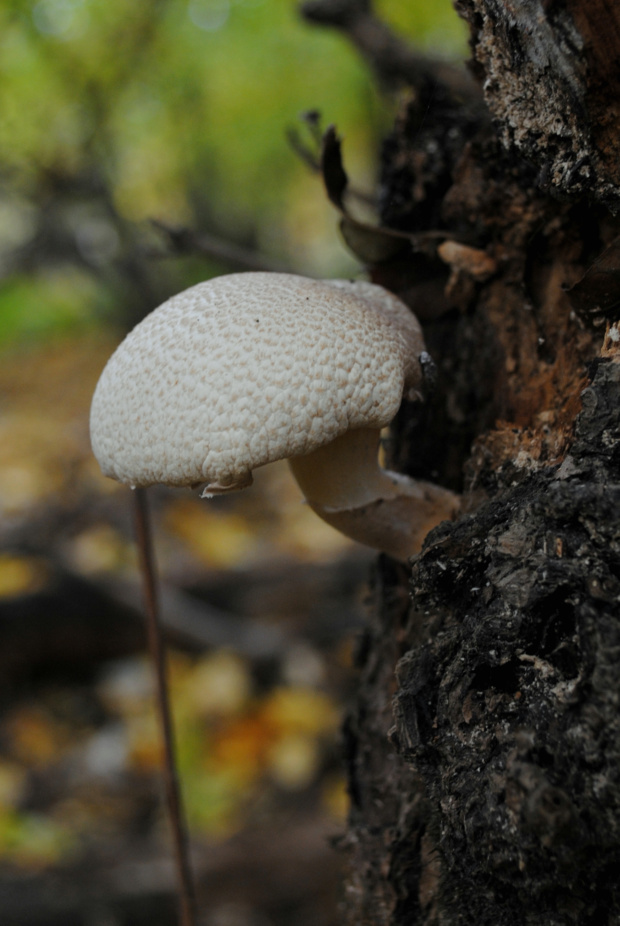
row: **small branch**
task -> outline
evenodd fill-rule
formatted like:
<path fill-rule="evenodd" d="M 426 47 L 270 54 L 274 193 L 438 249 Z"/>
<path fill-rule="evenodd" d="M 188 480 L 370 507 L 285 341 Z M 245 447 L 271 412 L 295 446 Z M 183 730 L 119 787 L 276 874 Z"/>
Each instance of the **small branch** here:
<path fill-rule="evenodd" d="M 307 145 L 302 140 L 298 132 L 293 126 L 286 130 L 286 137 L 291 149 L 310 170 L 316 173 L 320 173 L 320 158 L 319 156 L 320 138 L 316 144 L 316 151 L 314 151 Z"/>
<path fill-rule="evenodd" d="M 201 652 L 210 648 L 224 648 L 250 659 L 281 658 L 283 652 L 291 646 L 288 631 L 255 617 L 250 621 L 243 620 L 243 616 L 233 612 L 217 608 L 173 586 L 159 583 L 159 596 L 162 607 L 161 623 L 166 636 L 172 635 L 176 643 L 185 649 Z M 133 610 L 137 604 L 137 590 L 132 583 L 122 581 L 117 578 L 97 582 L 97 587 L 103 588 L 113 601 Z M 247 583 L 251 585 L 251 576 Z"/>
<path fill-rule="evenodd" d="M 451 91 L 465 97 L 479 98 L 480 92 L 476 84 L 465 70 L 440 59 L 423 55 L 397 36 L 391 29 L 374 14 L 370 0 L 306 0 L 300 4 L 301 15 L 307 20 L 316 24 L 335 28 L 345 33 L 382 81 L 389 86 L 404 84 L 416 87 L 432 82 L 443 85 Z"/>
<path fill-rule="evenodd" d="M 177 254 L 199 254 L 216 259 L 240 268 L 257 271 L 284 272 L 292 272 L 290 266 L 270 259 L 256 252 L 241 247 L 217 237 L 203 233 L 199 233 L 187 228 L 175 228 L 158 219 L 150 219 L 151 225 L 166 236 L 169 243 Z"/>
<path fill-rule="evenodd" d="M 164 773 L 168 810 L 174 838 L 175 856 L 180 893 L 180 926 L 195 926 L 195 897 L 189 859 L 187 830 L 184 818 L 175 760 L 172 722 L 166 674 L 166 666 L 159 614 L 155 563 L 145 489 L 135 489 L 135 518 L 137 543 L 144 589 L 144 596 L 147 619 L 149 649 L 156 674 L 157 688 L 157 706 L 164 746 Z"/>

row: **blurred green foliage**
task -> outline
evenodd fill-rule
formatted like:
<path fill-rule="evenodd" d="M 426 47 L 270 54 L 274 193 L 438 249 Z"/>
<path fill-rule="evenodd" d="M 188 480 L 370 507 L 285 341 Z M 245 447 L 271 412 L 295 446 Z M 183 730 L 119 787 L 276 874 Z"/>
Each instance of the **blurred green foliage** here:
<path fill-rule="evenodd" d="M 230 263 L 200 254 L 177 256 L 169 240 L 150 225 L 150 219 L 195 230 L 305 273 L 327 276 L 354 272 L 357 265 L 337 238 L 337 219 L 317 177 L 287 143 L 286 133 L 304 111 L 316 110 L 344 136 L 345 161 L 357 187 L 372 190 L 380 139 L 388 131 L 399 100 L 382 97 L 368 68 L 344 36 L 303 23 L 294 0 L 0 0 L 0 349 L 110 323 L 126 327 L 173 292 L 206 277 L 232 269 Z M 181 700 L 179 755 L 192 824 L 206 831 L 228 832 L 265 777 L 275 789 L 292 790 L 318 781 L 337 724 L 333 704 L 318 694 L 297 689 L 233 697 L 228 716 L 220 716 L 205 702 L 209 687 L 231 691 L 207 660 L 177 672 L 186 691 Z M 20 353 L 3 360 L 1 392 L 3 418 L 0 501 L 8 520 L 30 518 L 51 500 L 68 524 L 59 500 L 104 491 L 88 446 L 85 410 L 110 341 L 85 338 L 80 351 L 71 339 L 25 361 Z M 23 749 L 0 763 L 0 859 L 11 857 L 23 866 L 44 867 L 73 852 L 82 833 L 90 832 L 106 806 L 90 783 L 54 817 L 20 809 L 28 766 L 62 769 L 68 749 L 76 762 L 77 750 L 48 713 L 16 710 L 12 733 Z M 402 35 L 436 54 L 464 56 L 464 30 L 448 0 L 376 0 L 377 13 Z M 179 506 L 177 518 L 168 518 L 175 544 L 192 548 L 201 566 L 220 568 L 240 559 L 249 527 L 218 515 L 217 554 L 213 551 L 213 521 Z M 95 525 L 68 542 L 65 532 L 54 555 L 65 556 L 77 572 L 128 564 L 127 542 L 109 526 Z M 159 763 L 158 738 L 135 705 L 120 713 L 136 741 L 127 746 L 129 768 L 150 771 Z M 332 548 L 301 513 L 286 515 L 286 552 L 302 559 Z M 23 593 L 31 582 L 45 581 L 45 571 L 9 556 L 0 563 L 0 596 Z M 83 759 L 101 731 L 79 730 Z M 248 666 L 242 665 L 240 687 L 250 686 Z M 263 523 L 273 522 L 273 511 L 264 503 Z M 119 828 L 126 828 L 124 803 L 120 803 Z M 277 484 L 278 507 L 286 489 Z M 116 715 L 107 718 L 114 734 Z"/>
<path fill-rule="evenodd" d="M 334 219 L 317 180 L 286 143 L 285 133 L 306 109 L 318 110 L 344 134 L 347 163 L 359 186 L 372 187 L 378 140 L 392 118 L 395 102 L 381 99 L 369 71 L 344 36 L 303 23 L 292 0 L 78 0 L 2 0 L 0 14 L 0 342 L 49 333 L 112 316 L 122 325 L 130 324 L 173 291 L 227 267 L 195 257 L 171 261 L 152 258 L 169 244 L 148 228 L 150 218 L 207 232 L 257 251 L 300 272 L 328 275 L 350 271 L 355 265 L 337 242 Z M 460 56 L 464 51 L 463 28 L 448 0 L 380 0 L 378 14 L 408 38 L 447 56 Z"/>

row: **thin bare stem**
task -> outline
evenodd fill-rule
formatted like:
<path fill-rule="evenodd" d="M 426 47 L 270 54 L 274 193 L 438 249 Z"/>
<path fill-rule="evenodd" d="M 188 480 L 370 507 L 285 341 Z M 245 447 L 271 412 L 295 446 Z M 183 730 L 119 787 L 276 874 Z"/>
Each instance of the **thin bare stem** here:
<path fill-rule="evenodd" d="M 134 491 L 136 536 L 142 577 L 145 608 L 147 620 L 149 650 L 156 675 L 157 708 L 164 747 L 164 775 L 168 812 L 174 839 L 175 857 L 180 894 L 179 900 L 180 926 L 195 926 L 195 895 L 189 859 L 187 829 L 184 817 L 176 765 L 173 731 L 166 674 L 166 660 L 159 611 L 155 561 L 146 494 L 146 490 L 139 488 Z"/>

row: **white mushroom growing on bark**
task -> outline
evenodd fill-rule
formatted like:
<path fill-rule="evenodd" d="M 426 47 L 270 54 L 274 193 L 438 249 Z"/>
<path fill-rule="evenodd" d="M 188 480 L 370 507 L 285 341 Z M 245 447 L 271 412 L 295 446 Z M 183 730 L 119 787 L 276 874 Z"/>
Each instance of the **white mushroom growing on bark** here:
<path fill-rule="evenodd" d="M 144 488 L 154 484 L 200 488 L 204 497 L 250 486 L 253 469 L 286 457 L 312 510 L 347 536 L 404 560 L 419 550 L 429 529 L 456 512 L 459 499 L 449 490 L 381 469 L 378 459 L 380 430 L 392 421 L 405 395 L 415 395 L 422 385 L 424 344 L 419 324 L 405 305 L 378 285 L 340 281 L 315 281 L 288 274 L 253 272 L 216 278 L 183 291 L 149 315 L 127 336 L 106 365 L 96 389 L 91 408 L 91 442 L 103 473 L 135 488 L 137 534 L 143 578 L 150 647 L 157 678 L 157 704 L 165 750 L 164 771 L 180 889 L 181 926 L 195 926 L 195 907 L 186 834 L 176 770 L 163 647 L 159 623 L 156 580 Z"/>
<path fill-rule="evenodd" d="M 450 490 L 381 469 L 378 460 L 380 430 L 392 421 L 405 395 L 417 393 L 423 383 L 420 357 L 425 349 L 419 323 L 402 302 L 379 286 L 366 282 L 316 281 L 289 274 L 250 272 L 216 278 L 183 291 L 149 315 L 131 332 L 110 359 L 97 385 L 91 409 L 91 441 L 103 473 L 136 488 L 154 484 L 200 487 L 205 497 L 250 486 L 253 469 L 286 457 L 312 510 L 347 536 L 403 560 L 417 552 L 430 528 L 455 514 L 459 500 Z"/>

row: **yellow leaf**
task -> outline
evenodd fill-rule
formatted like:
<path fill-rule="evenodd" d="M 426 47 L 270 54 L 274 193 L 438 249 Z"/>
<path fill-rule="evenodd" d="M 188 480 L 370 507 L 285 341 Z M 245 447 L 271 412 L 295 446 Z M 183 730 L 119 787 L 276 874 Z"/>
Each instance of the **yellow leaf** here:
<path fill-rule="evenodd" d="M 138 771 L 146 772 L 162 768 L 163 762 L 163 745 L 157 719 L 153 713 L 146 716 L 127 718 L 127 728 L 130 765 Z"/>
<path fill-rule="evenodd" d="M 209 752 L 207 764 L 213 763 L 216 769 L 221 770 L 225 768 L 233 772 L 242 781 L 246 783 L 256 777 L 264 767 L 267 751 L 273 741 L 273 731 L 260 717 L 250 715 L 223 727 L 213 738 Z"/>
<path fill-rule="evenodd" d="M 57 724 L 43 709 L 33 706 L 22 706 L 16 710 L 7 719 L 5 726 L 8 736 L 12 755 L 19 760 L 28 764 L 43 765 L 58 758 L 62 753 L 69 742 L 68 730 Z"/>
<path fill-rule="evenodd" d="M 107 571 L 125 569 L 130 565 L 134 565 L 136 558 L 134 546 L 124 541 L 120 534 L 109 525 L 99 525 L 82 532 L 73 540 L 68 549 L 69 555 L 75 567 L 83 574 L 94 574 Z"/>
<path fill-rule="evenodd" d="M 224 651 L 216 651 L 199 661 L 184 681 L 180 698 L 184 703 L 186 708 L 192 708 L 194 712 L 204 716 L 213 715 L 237 715 L 247 703 L 251 690 L 251 681 L 247 666 L 239 657 Z"/>
<path fill-rule="evenodd" d="M 4 760 L 0 760 L 0 813 L 3 808 L 9 809 L 16 806 L 21 798 L 24 788 L 27 774 L 25 769 L 18 765 Z"/>
<path fill-rule="evenodd" d="M 251 532 L 247 521 L 235 514 L 224 514 L 209 507 L 208 499 L 200 502 L 196 499 L 186 498 L 174 502 L 168 507 L 165 520 L 165 527 L 182 540 L 196 557 L 209 566 L 225 568 L 245 562 L 256 553 L 257 542 Z"/>
<path fill-rule="evenodd" d="M 277 688 L 265 703 L 262 713 L 264 718 L 269 724 L 282 733 L 292 732 L 316 735 L 336 731 L 339 720 L 339 714 L 336 705 L 326 694 L 307 688 Z"/>
<path fill-rule="evenodd" d="M 0 554 L 0 598 L 12 597 L 34 591 L 42 585 L 46 575 L 45 567 L 38 560 Z"/>
<path fill-rule="evenodd" d="M 307 735 L 297 734 L 288 734 L 273 744 L 269 752 L 269 770 L 272 776 L 280 785 L 288 790 L 300 790 L 310 785 L 315 777 L 318 769 L 320 756 L 316 741 Z"/>
<path fill-rule="evenodd" d="M 350 805 L 349 796 L 347 792 L 346 782 L 343 776 L 339 775 L 329 777 L 324 783 L 322 790 L 322 802 L 332 817 L 340 821 L 346 820 Z"/>

